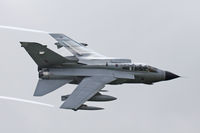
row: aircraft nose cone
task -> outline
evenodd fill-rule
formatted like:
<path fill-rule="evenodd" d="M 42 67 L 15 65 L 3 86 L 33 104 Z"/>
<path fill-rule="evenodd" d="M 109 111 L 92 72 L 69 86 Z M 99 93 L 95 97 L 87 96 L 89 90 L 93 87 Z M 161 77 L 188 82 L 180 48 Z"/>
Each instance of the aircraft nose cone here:
<path fill-rule="evenodd" d="M 181 77 L 173 73 L 166 71 L 165 72 L 165 80 L 171 80 L 177 78 Z"/>

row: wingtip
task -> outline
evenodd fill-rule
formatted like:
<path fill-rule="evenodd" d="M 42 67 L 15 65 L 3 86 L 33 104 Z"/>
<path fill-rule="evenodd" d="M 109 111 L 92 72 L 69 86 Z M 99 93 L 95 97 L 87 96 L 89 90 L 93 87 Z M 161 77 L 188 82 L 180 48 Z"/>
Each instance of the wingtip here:
<path fill-rule="evenodd" d="M 60 33 L 49 33 L 49 35 L 55 39 L 62 39 L 68 36 L 64 35 L 66 34 Z"/>
<path fill-rule="evenodd" d="M 52 36 L 55 35 L 63 35 L 63 33 L 47 33 Z"/>

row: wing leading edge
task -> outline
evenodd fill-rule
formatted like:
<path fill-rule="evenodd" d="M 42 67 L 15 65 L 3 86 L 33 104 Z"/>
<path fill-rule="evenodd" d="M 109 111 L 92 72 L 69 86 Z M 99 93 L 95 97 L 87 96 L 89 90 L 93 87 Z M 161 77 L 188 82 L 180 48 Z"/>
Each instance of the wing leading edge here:
<path fill-rule="evenodd" d="M 67 99 L 61 106 L 61 108 L 66 109 L 70 109 L 77 110 L 81 107 L 85 107 L 86 106 L 82 104 L 85 103 L 87 101 L 103 88 L 104 88 L 105 84 L 109 83 L 110 82 L 115 80 L 117 78 L 112 77 L 108 77 L 97 76 L 93 77 L 87 77 L 83 79 L 79 85 L 72 93 Z"/>
<path fill-rule="evenodd" d="M 50 33 L 50 34 L 54 39 L 58 41 L 58 43 L 56 43 L 56 44 L 58 48 L 63 47 L 67 48 L 70 52 L 78 58 L 83 57 L 106 57 L 102 55 L 93 51 L 93 50 L 86 48 L 86 45 L 84 45 L 81 43 L 79 43 L 63 34 L 55 33 Z"/>
<path fill-rule="evenodd" d="M 93 65 L 97 64 L 116 63 L 131 63 L 131 61 L 130 59 L 116 58 L 111 57 L 107 57 L 92 50 L 85 46 L 88 46 L 82 43 L 79 43 L 63 34 L 55 33 L 50 33 L 49 35 L 53 37 L 53 38 L 58 42 L 54 44 L 56 44 L 58 48 L 64 47 L 70 51 L 79 61 L 79 63 L 85 64 L 89 64 Z"/>

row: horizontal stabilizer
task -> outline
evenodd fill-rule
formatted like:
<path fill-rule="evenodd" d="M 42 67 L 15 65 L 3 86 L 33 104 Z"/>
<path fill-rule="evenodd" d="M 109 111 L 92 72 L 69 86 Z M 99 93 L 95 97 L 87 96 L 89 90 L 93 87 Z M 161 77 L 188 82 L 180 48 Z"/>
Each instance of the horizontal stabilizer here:
<path fill-rule="evenodd" d="M 71 82 L 71 80 L 39 80 L 35 91 L 34 94 L 34 96 L 42 96 L 47 94 L 59 88 L 67 83 Z"/>
<path fill-rule="evenodd" d="M 22 47 L 26 48 L 25 49 L 35 62 L 38 66 L 38 67 L 42 68 L 43 67 L 48 67 L 54 65 L 58 65 L 63 63 L 67 61 L 67 59 L 51 50 L 47 48 L 47 46 L 39 44 L 40 43 L 32 42 L 20 42 Z"/>

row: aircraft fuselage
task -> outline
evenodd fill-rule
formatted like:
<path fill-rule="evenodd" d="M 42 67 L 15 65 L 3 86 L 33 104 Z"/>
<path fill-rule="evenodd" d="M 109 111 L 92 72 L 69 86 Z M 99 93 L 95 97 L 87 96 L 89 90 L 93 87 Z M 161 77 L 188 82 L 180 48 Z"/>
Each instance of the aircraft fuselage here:
<path fill-rule="evenodd" d="M 107 84 L 114 84 L 133 83 L 137 83 L 152 84 L 156 82 L 167 80 L 169 80 L 170 79 L 166 79 L 166 73 L 170 73 L 153 67 L 151 69 L 150 66 L 146 66 L 138 65 L 142 68 L 141 69 L 137 68 L 138 66 L 133 64 L 131 65 L 126 65 L 128 64 L 122 65 L 117 65 L 119 64 L 111 65 L 74 65 L 70 65 L 68 64 L 66 68 L 65 65 L 61 66 L 58 66 L 50 68 L 43 68 L 43 69 L 39 71 L 39 77 L 42 79 L 60 79 L 58 80 L 65 79 L 70 79 L 72 80 L 71 84 L 79 84 L 81 80 L 85 77 L 96 76 L 112 76 L 116 78 L 117 79 Z M 175 78 L 175 74 L 173 78 L 172 76 L 171 79 Z M 146 69 L 143 67 L 147 67 Z"/>

